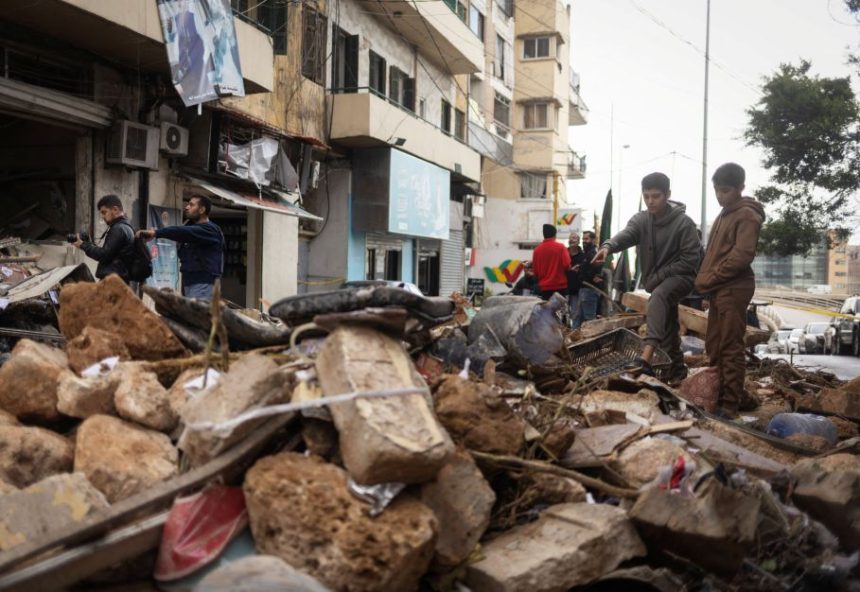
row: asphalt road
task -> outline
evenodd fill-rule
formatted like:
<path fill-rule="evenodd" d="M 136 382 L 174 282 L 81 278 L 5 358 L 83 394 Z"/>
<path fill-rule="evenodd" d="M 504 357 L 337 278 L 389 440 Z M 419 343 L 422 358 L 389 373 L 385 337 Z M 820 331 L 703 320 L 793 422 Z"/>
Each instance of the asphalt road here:
<path fill-rule="evenodd" d="M 829 371 L 836 375 L 840 380 L 850 380 L 860 375 L 860 358 L 851 356 L 827 355 L 802 355 L 795 354 L 793 357 L 793 365 L 807 369 L 821 369 Z M 760 357 L 789 360 L 790 355 L 784 354 L 762 354 Z"/>

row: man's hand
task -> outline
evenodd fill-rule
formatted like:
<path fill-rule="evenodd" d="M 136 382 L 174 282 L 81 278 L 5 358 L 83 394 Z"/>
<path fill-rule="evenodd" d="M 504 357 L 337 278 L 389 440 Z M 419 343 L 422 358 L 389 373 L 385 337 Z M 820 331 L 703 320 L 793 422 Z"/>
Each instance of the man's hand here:
<path fill-rule="evenodd" d="M 604 280 L 601 276 L 596 275 L 592 277 L 592 282 L 595 286 L 596 285 L 602 284 Z"/>
<path fill-rule="evenodd" d="M 609 254 L 609 250 L 608 247 L 601 247 L 596 253 L 594 257 L 591 262 L 593 264 L 600 264 L 604 263 Z"/>
<path fill-rule="evenodd" d="M 155 238 L 155 230 L 151 229 L 142 229 L 137 231 L 136 236 L 139 238 L 143 238 L 148 240 Z"/>
<path fill-rule="evenodd" d="M 578 264 L 571 267 L 572 271 L 576 273 L 579 273 L 581 267 L 582 266 Z"/>
<path fill-rule="evenodd" d="M 83 242 L 80 237 L 80 235 L 76 234 L 76 241 L 72 243 L 73 246 L 79 249 L 81 249 L 83 244 Z"/>

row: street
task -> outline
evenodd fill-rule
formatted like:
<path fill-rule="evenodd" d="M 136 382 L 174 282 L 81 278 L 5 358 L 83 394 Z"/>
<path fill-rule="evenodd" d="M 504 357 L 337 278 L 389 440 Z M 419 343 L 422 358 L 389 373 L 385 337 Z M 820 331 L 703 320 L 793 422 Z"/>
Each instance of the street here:
<path fill-rule="evenodd" d="M 833 373 L 838 378 L 842 380 L 850 380 L 856 378 L 860 373 L 860 358 L 850 356 L 824 355 L 809 355 L 797 354 L 790 356 L 787 354 L 764 354 L 759 357 L 775 359 L 784 359 L 788 360 L 796 366 L 805 370 L 811 370 L 822 369 Z"/>

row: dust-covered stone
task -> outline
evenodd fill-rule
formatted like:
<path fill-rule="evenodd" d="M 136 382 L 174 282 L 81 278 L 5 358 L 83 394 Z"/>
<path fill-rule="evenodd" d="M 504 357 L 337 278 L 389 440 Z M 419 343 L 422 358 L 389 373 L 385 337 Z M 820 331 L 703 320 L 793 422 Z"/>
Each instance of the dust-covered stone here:
<path fill-rule="evenodd" d="M 177 426 L 179 419 L 170 403 L 167 390 L 161 385 L 156 374 L 146 370 L 140 364 L 132 363 L 125 363 L 117 366 L 110 374 L 116 374 L 118 383 L 114 395 L 114 403 L 119 416 L 148 428 L 163 432 L 170 432 Z"/>
<path fill-rule="evenodd" d="M 61 372 L 67 368 L 67 358 L 63 351 L 47 345 L 26 339 L 21 339 L 12 350 L 10 357 L 0 368 L 0 408 L 26 422 L 47 423 L 56 421 L 61 417 L 57 409 L 57 386 Z"/>
<path fill-rule="evenodd" d="M 119 375 L 112 372 L 102 375 L 90 377 L 80 377 L 68 369 L 62 373 L 58 382 L 57 395 L 58 400 L 57 407 L 60 412 L 71 417 L 84 419 L 93 415 L 100 414 L 112 415 L 116 413 L 114 401 L 114 395 L 119 384 Z"/>
<path fill-rule="evenodd" d="M 19 488 L 26 487 L 54 474 L 70 471 L 73 463 L 74 445 L 69 439 L 49 430 L 35 427 L 0 425 L 0 479 Z"/>
<path fill-rule="evenodd" d="M 69 366 L 75 373 L 79 374 L 88 367 L 110 357 L 118 357 L 120 361 L 126 361 L 130 359 L 129 353 L 121 334 L 96 328 L 92 326 L 86 326 L 80 334 L 66 344 L 66 350 Z"/>

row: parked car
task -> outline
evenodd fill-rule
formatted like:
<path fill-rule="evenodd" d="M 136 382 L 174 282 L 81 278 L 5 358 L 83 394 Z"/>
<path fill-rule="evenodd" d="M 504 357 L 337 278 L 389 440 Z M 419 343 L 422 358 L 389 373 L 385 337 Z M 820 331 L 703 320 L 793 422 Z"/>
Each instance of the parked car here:
<path fill-rule="evenodd" d="M 825 354 L 825 334 L 829 327 L 829 323 L 825 322 L 813 322 L 806 325 L 803 331 L 803 336 L 800 342 L 800 353 L 811 354 Z"/>
<path fill-rule="evenodd" d="M 842 316 L 834 320 L 833 324 L 836 329 L 836 353 L 860 356 L 860 296 L 852 296 L 845 300 L 840 310 Z"/>
<path fill-rule="evenodd" d="M 791 330 L 788 340 L 788 353 L 801 353 L 800 348 L 800 342 L 804 334 L 804 330 L 800 328 Z"/>
<path fill-rule="evenodd" d="M 818 285 L 813 285 L 807 288 L 807 293 L 818 294 L 831 294 L 832 290 L 831 286 L 826 284 L 820 284 Z"/>
<path fill-rule="evenodd" d="M 773 332 L 766 346 L 767 350 L 767 353 L 771 353 L 784 354 L 789 352 L 789 344 L 788 339 L 792 329 L 780 329 L 780 330 Z"/>

